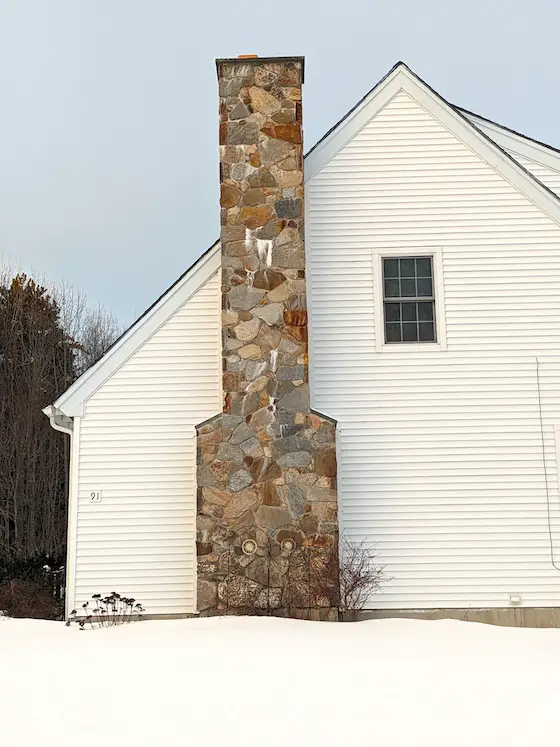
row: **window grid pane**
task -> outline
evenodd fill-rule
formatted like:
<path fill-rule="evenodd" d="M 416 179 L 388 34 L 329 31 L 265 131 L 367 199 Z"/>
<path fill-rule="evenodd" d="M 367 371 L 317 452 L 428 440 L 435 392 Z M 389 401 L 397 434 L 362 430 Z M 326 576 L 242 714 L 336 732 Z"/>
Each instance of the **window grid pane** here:
<path fill-rule="evenodd" d="M 385 318 L 385 343 L 435 342 L 435 301 L 433 293 L 433 266 L 432 257 L 395 257 L 383 259 L 384 314 Z"/>

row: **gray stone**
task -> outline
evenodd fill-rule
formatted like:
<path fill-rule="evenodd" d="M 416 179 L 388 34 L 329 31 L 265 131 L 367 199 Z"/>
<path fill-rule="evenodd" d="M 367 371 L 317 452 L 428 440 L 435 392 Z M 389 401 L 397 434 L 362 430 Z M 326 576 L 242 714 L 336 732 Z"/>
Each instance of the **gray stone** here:
<path fill-rule="evenodd" d="M 281 409 L 300 412 L 309 412 L 309 388 L 307 384 L 303 384 L 302 386 L 296 387 L 279 401 L 278 405 L 278 409 Z"/>
<path fill-rule="evenodd" d="M 265 407 L 256 411 L 252 416 L 250 421 L 250 425 L 253 430 L 257 431 L 270 424 L 274 419 L 274 414 L 272 410 L 267 407 Z"/>
<path fill-rule="evenodd" d="M 300 468 L 306 468 L 310 463 L 312 458 L 310 453 L 306 451 L 299 451 L 290 453 L 284 455 L 278 459 L 279 466 L 283 468 L 293 467 Z"/>
<path fill-rule="evenodd" d="M 219 82 L 219 95 L 222 97 L 227 97 L 234 96 L 238 95 L 243 85 L 243 79 L 240 77 L 226 79 L 222 78 Z"/>
<path fill-rule="evenodd" d="M 274 246 L 272 252 L 272 264 L 277 267 L 282 268 L 305 269 L 305 254 L 303 245 L 299 244 L 287 244 L 279 246 Z"/>
<path fill-rule="evenodd" d="M 296 519 L 299 519 L 304 513 L 306 508 L 307 502 L 304 492 L 301 488 L 294 484 L 287 484 L 285 490 L 286 494 L 286 498 L 288 502 L 292 516 Z"/>
<path fill-rule="evenodd" d="M 304 379 L 304 365 L 297 365 L 295 366 L 281 366 L 279 367 L 276 375 L 278 380 L 283 381 L 296 381 Z"/>
<path fill-rule="evenodd" d="M 252 478 L 250 474 L 244 469 L 240 469 L 232 474 L 229 479 L 227 484 L 228 490 L 231 490 L 233 492 L 238 492 L 249 486 L 252 482 Z"/>
<path fill-rule="evenodd" d="M 269 532 L 284 526 L 291 524 L 291 517 L 288 509 L 269 506 L 261 506 L 255 513 L 256 525 Z"/>
<path fill-rule="evenodd" d="M 241 416 L 229 414 L 223 414 L 222 417 L 222 428 L 233 429 L 243 421 L 243 419 Z"/>
<path fill-rule="evenodd" d="M 258 499 L 258 497 L 255 491 L 251 489 L 237 491 L 224 508 L 223 517 L 228 520 L 242 517 L 254 506 Z M 236 522 L 236 530 L 240 530 L 240 522 Z"/>
<path fill-rule="evenodd" d="M 236 120 L 243 119 L 249 116 L 250 112 L 242 101 L 240 101 L 229 114 L 229 120 Z"/>
<path fill-rule="evenodd" d="M 263 165 L 271 165 L 282 160 L 292 153 L 294 146 L 287 142 L 266 137 L 259 143 L 258 149 Z"/>
<path fill-rule="evenodd" d="M 197 472 L 197 485 L 200 487 L 212 487 L 216 485 L 216 478 L 212 471 L 206 466 L 199 466 Z"/>
<path fill-rule="evenodd" d="M 247 342 L 254 339 L 257 335 L 261 324 L 260 318 L 253 318 L 247 321 L 242 321 L 233 328 L 233 331 L 237 339 Z"/>
<path fill-rule="evenodd" d="M 246 365 L 245 376 L 247 381 L 252 381 L 260 376 L 267 370 L 268 366 L 268 361 L 248 361 Z"/>
<path fill-rule="evenodd" d="M 255 458 L 263 457 L 263 450 L 261 445 L 259 441 L 256 437 L 250 437 L 246 442 L 241 443 L 240 447 L 245 455 Z"/>
<path fill-rule="evenodd" d="M 251 310 L 254 316 L 263 321 L 270 326 L 277 324 L 282 320 L 283 312 L 283 305 L 279 303 L 270 303 L 266 305 L 257 307 Z"/>
<path fill-rule="evenodd" d="M 267 293 L 263 290 L 251 288 L 248 285 L 242 284 L 231 289 L 228 293 L 228 299 L 231 309 L 248 311 L 259 304 L 259 303 L 266 294 Z"/>
<path fill-rule="evenodd" d="M 227 128 L 228 145 L 256 144 L 258 140 L 259 129 L 257 124 L 250 122 L 245 123 L 237 122 L 229 122 Z"/>
<path fill-rule="evenodd" d="M 283 199 L 276 201 L 275 206 L 276 212 L 279 218 L 288 219 L 293 219 L 301 217 L 303 204 L 301 199 Z"/>
<path fill-rule="evenodd" d="M 197 584 L 197 606 L 199 611 L 210 609 L 216 606 L 217 602 L 217 586 L 215 583 L 202 579 L 199 576 Z"/>
<path fill-rule="evenodd" d="M 230 461 L 234 463 L 243 463 L 243 453 L 239 447 L 228 442 L 224 442 L 220 444 L 216 457 L 217 459 L 225 461 Z"/>
<path fill-rule="evenodd" d="M 328 488 L 314 487 L 309 488 L 308 498 L 309 502 L 337 502 L 337 491 L 333 489 Z"/>
<path fill-rule="evenodd" d="M 245 422 L 241 422 L 234 430 L 229 440 L 230 443 L 236 445 L 241 443 L 252 437 L 254 434 L 252 430 Z M 243 419 L 239 418 L 240 421 Z"/>
<path fill-rule="evenodd" d="M 292 452 L 296 452 L 300 450 L 299 439 L 295 436 L 284 438 L 280 438 L 277 440 L 270 443 L 272 454 L 275 458 L 281 457 L 283 455 Z M 281 425 L 280 431 L 281 433 L 282 426 Z"/>
<path fill-rule="evenodd" d="M 233 166 L 231 172 L 231 178 L 237 181 L 243 181 L 252 170 L 251 164 L 241 163 Z"/>
<path fill-rule="evenodd" d="M 227 579 L 219 583 L 218 588 L 218 594 L 221 601 L 225 602 L 231 607 L 235 608 L 254 607 L 257 600 L 262 589 L 261 585 L 242 575 L 229 575 Z"/>

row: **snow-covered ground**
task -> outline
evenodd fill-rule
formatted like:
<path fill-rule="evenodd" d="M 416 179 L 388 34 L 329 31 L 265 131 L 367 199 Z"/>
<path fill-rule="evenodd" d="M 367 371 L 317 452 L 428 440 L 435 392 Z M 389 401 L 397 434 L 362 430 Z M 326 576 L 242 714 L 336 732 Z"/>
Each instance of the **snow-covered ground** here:
<path fill-rule="evenodd" d="M 510 629 L 453 621 L 383 620 L 349 624 L 320 623 L 262 618 L 225 618 L 142 623 L 118 628 L 82 631 L 49 621 L 0 620 L 0 701 L 2 745 L 22 747 L 112 746 L 263 747 L 387 747 L 395 745 L 413 747 L 552 745 L 560 744 L 560 630 Z"/>

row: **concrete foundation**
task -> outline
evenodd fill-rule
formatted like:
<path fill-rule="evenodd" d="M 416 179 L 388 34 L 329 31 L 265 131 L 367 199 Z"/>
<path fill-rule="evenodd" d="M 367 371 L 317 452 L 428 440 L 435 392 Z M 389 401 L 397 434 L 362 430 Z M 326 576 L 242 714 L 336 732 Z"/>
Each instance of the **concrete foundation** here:
<path fill-rule="evenodd" d="M 560 608 L 507 607 L 509 608 L 501 608 L 457 609 L 453 608 L 433 609 L 375 610 L 364 610 L 353 613 L 347 613 L 341 617 L 345 621 L 357 621 L 374 619 L 400 618 L 434 620 L 439 619 L 452 619 L 514 627 L 547 628 L 560 627 Z"/>

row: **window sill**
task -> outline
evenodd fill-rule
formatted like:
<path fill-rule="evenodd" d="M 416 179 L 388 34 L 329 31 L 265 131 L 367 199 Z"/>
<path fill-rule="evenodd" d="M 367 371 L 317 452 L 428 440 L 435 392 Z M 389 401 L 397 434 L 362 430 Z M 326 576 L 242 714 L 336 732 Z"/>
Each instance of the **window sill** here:
<path fill-rule="evenodd" d="M 400 354 L 424 352 L 438 352 L 446 350 L 446 346 L 440 343 L 402 343 L 388 344 L 384 343 L 376 346 L 376 352 L 395 354 Z"/>

